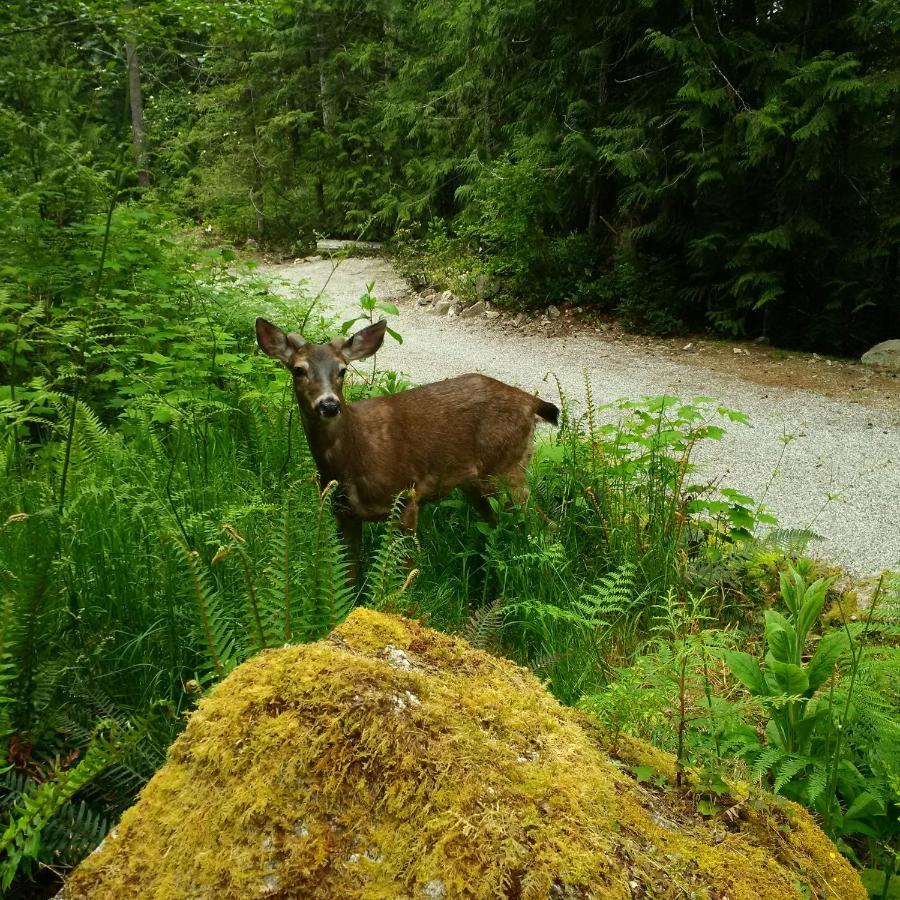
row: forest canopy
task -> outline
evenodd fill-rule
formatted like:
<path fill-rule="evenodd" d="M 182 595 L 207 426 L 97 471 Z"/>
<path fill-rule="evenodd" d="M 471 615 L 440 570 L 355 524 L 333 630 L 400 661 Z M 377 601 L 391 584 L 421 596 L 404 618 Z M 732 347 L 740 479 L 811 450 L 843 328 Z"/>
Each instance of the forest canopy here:
<path fill-rule="evenodd" d="M 44 239 L 103 205 L 95 174 L 113 165 L 121 140 L 134 126 L 133 188 L 241 242 L 248 237 L 300 251 L 314 235 L 415 238 L 426 254 L 444 253 L 461 272 L 496 276 L 513 303 L 538 305 L 570 299 L 614 312 L 639 327 L 658 332 L 705 326 L 725 335 L 762 335 L 798 347 L 855 352 L 900 330 L 898 295 L 900 20 L 894 0 L 766 3 L 744 0 L 606 0 L 590 4 L 520 0 L 400 3 L 395 0 L 291 0 L 205 3 L 58 0 L 38 5 L 12 0 L 0 14 L 0 145 L 2 202 L 23 217 L 3 241 Z"/>

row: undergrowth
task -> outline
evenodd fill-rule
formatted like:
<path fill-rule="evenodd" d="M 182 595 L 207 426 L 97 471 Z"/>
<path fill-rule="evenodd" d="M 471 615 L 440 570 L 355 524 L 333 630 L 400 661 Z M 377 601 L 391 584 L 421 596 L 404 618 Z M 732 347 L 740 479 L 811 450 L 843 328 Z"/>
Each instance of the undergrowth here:
<path fill-rule="evenodd" d="M 600 406 L 587 391 L 577 404 L 564 397 L 561 429 L 540 433 L 529 476 L 532 496 L 523 507 L 495 498 L 496 527 L 488 527 L 457 494 L 422 510 L 417 540 L 400 532 L 396 517 L 366 529 L 367 565 L 358 588 L 347 585 L 347 561 L 330 513 L 334 485 L 319 485 L 285 379 L 254 348 L 252 318 L 268 310 L 316 340 L 328 332 L 303 292 L 283 302 L 227 253 L 171 239 L 172 220 L 121 206 L 106 222 L 80 231 L 80 262 L 71 269 L 64 294 L 39 272 L 12 284 L 2 301 L 17 323 L 0 348 L 0 753 L 0 802 L 6 821 L 0 842 L 2 886 L 22 891 L 29 878 L 66 870 L 97 844 L 157 767 L 199 697 L 238 664 L 265 648 L 318 639 L 338 625 L 355 604 L 408 613 L 532 667 L 563 702 L 583 705 L 614 734 L 636 734 L 674 751 L 682 768 L 699 768 L 713 793 L 720 778 L 742 773 L 814 806 L 845 852 L 862 865 L 890 872 L 897 836 L 885 824 L 896 811 L 896 584 L 884 584 L 878 615 L 844 625 L 832 671 L 800 702 L 779 682 L 762 692 L 743 689 L 726 664 L 748 648 L 773 671 L 760 642 L 773 643 L 770 609 L 762 638 L 758 611 L 774 601 L 784 552 L 764 536 L 774 520 L 749 497 L 697 480 L 690 463 L 696 446 L 745 423 L 743 415 L 706 398 L 659 397 Z M 816 798 L 788 790 L 820 748 L 803 745 L 803 766 L 775 756 L 768 721 L 819 708 L 831 773 Z M 406 386 L 396 373 L 358 373 L 351 395 L 385 394 Z M 818 612 L 795 644 L 793 666 L 806 667 Z"/>

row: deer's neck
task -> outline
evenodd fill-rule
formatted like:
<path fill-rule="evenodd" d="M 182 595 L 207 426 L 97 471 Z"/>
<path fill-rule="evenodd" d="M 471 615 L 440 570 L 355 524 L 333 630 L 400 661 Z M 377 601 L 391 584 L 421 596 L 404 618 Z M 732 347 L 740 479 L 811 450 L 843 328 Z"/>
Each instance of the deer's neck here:
<path fill-rule="evenodd" d="M 352 426 L 352 411 L 349 405 L 345 405 L 341 414 L 331 419 L 324 419 L 315 413 L 307 414 L 301 413 L 301 419 L 310 449 L 321 479 L 323 487 L 331 481 L 345 482 L 354 456 L 354 434 Z"/>

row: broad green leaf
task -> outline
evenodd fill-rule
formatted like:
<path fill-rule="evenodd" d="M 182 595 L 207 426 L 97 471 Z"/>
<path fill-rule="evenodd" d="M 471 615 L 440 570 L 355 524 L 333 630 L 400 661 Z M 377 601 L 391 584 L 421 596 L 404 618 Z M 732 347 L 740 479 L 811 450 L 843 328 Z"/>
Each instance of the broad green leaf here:
<path fill-rule="evenodd" d="M 828 634 L 819 641 L 814 654 L 807 667 L 809 686 L 812 691 L 817 690 L 830 676 L 838 659 L 848 646 L 848 638 L 844 630 Z"/>
<path fill-rule="evenodd" d="M 804 696 L 809 687 L 809 681 L 806 673 L 799 665 L 782 662 L 776 659 L 771 664 L 772 673 L 783 693 L 789 696 Z"/>
<path fill-rule="evenodd" d="M 750 654 L 739 651 L 728 651 L 723 656 L 724 660 L 735 677 L 754 694 L 758 695 L 766 693 L 763 674 L 757 662 Z"/>
<path fill-rule="evenodd" d="M 797 618 L 797 630 L 800 640 L 803 641 L 820 614 L 826 595 L 829 584 L 821 578 L 808 587 L 804 595 Z"/>
<path fill-rule="evenodd" d="M 796 634 L 792 625 L 786 618 L 775 610 L 766 610 L 764 615 L 765 623 L 765 634 L 770 651 L 775 658 L 783 662 L 796 662 Z"/>
<path fill-rule="evenodd" d="M 884 813 L 884 802 L 878 797 L 867 791 L 863 791 L 854 800 L 844 814 L 844 819 L 860 818 L 864 816 L 873 815 L 880 815 Z"/>

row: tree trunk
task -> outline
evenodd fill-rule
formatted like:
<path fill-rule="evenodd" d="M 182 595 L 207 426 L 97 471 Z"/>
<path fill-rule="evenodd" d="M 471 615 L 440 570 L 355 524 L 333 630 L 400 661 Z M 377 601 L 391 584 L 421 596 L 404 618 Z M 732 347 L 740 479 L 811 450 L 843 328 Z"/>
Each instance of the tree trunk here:
<path fill-rule="evenodd" d="M 265 202 L 263 178 L 263 172 L 257 152 L 257 126 L 255 110 L 255 97 L 252 82 L 247 90 L 249 105 L 249 135 L 253 164 L 254 179 L 251 191 L 251 199 L 255 210 L 257 235 L 263 238 L 265 229 Z"/>
<path fill-rule="evenodd" d="M 128 77 L 128 84 L 132 132 L 132 141 L 137 172 L 138 182 L 142 187 L 149 187 L 150 181 L 145 144 L 145 133 L 143 100 L 139 58 L 136 44 L 130 41 L 126 41 L 126 58 Z"/>
<path fill-rule="evenodd" d="M 323 129 L 327 134 L 331 133 L 334 122 L 334 114 L 326 70 L 327 54 L 324 31 L 320 17 L 317 23 L 317 32 L 320 92 L 320 99 L 322 114 Z"/>

